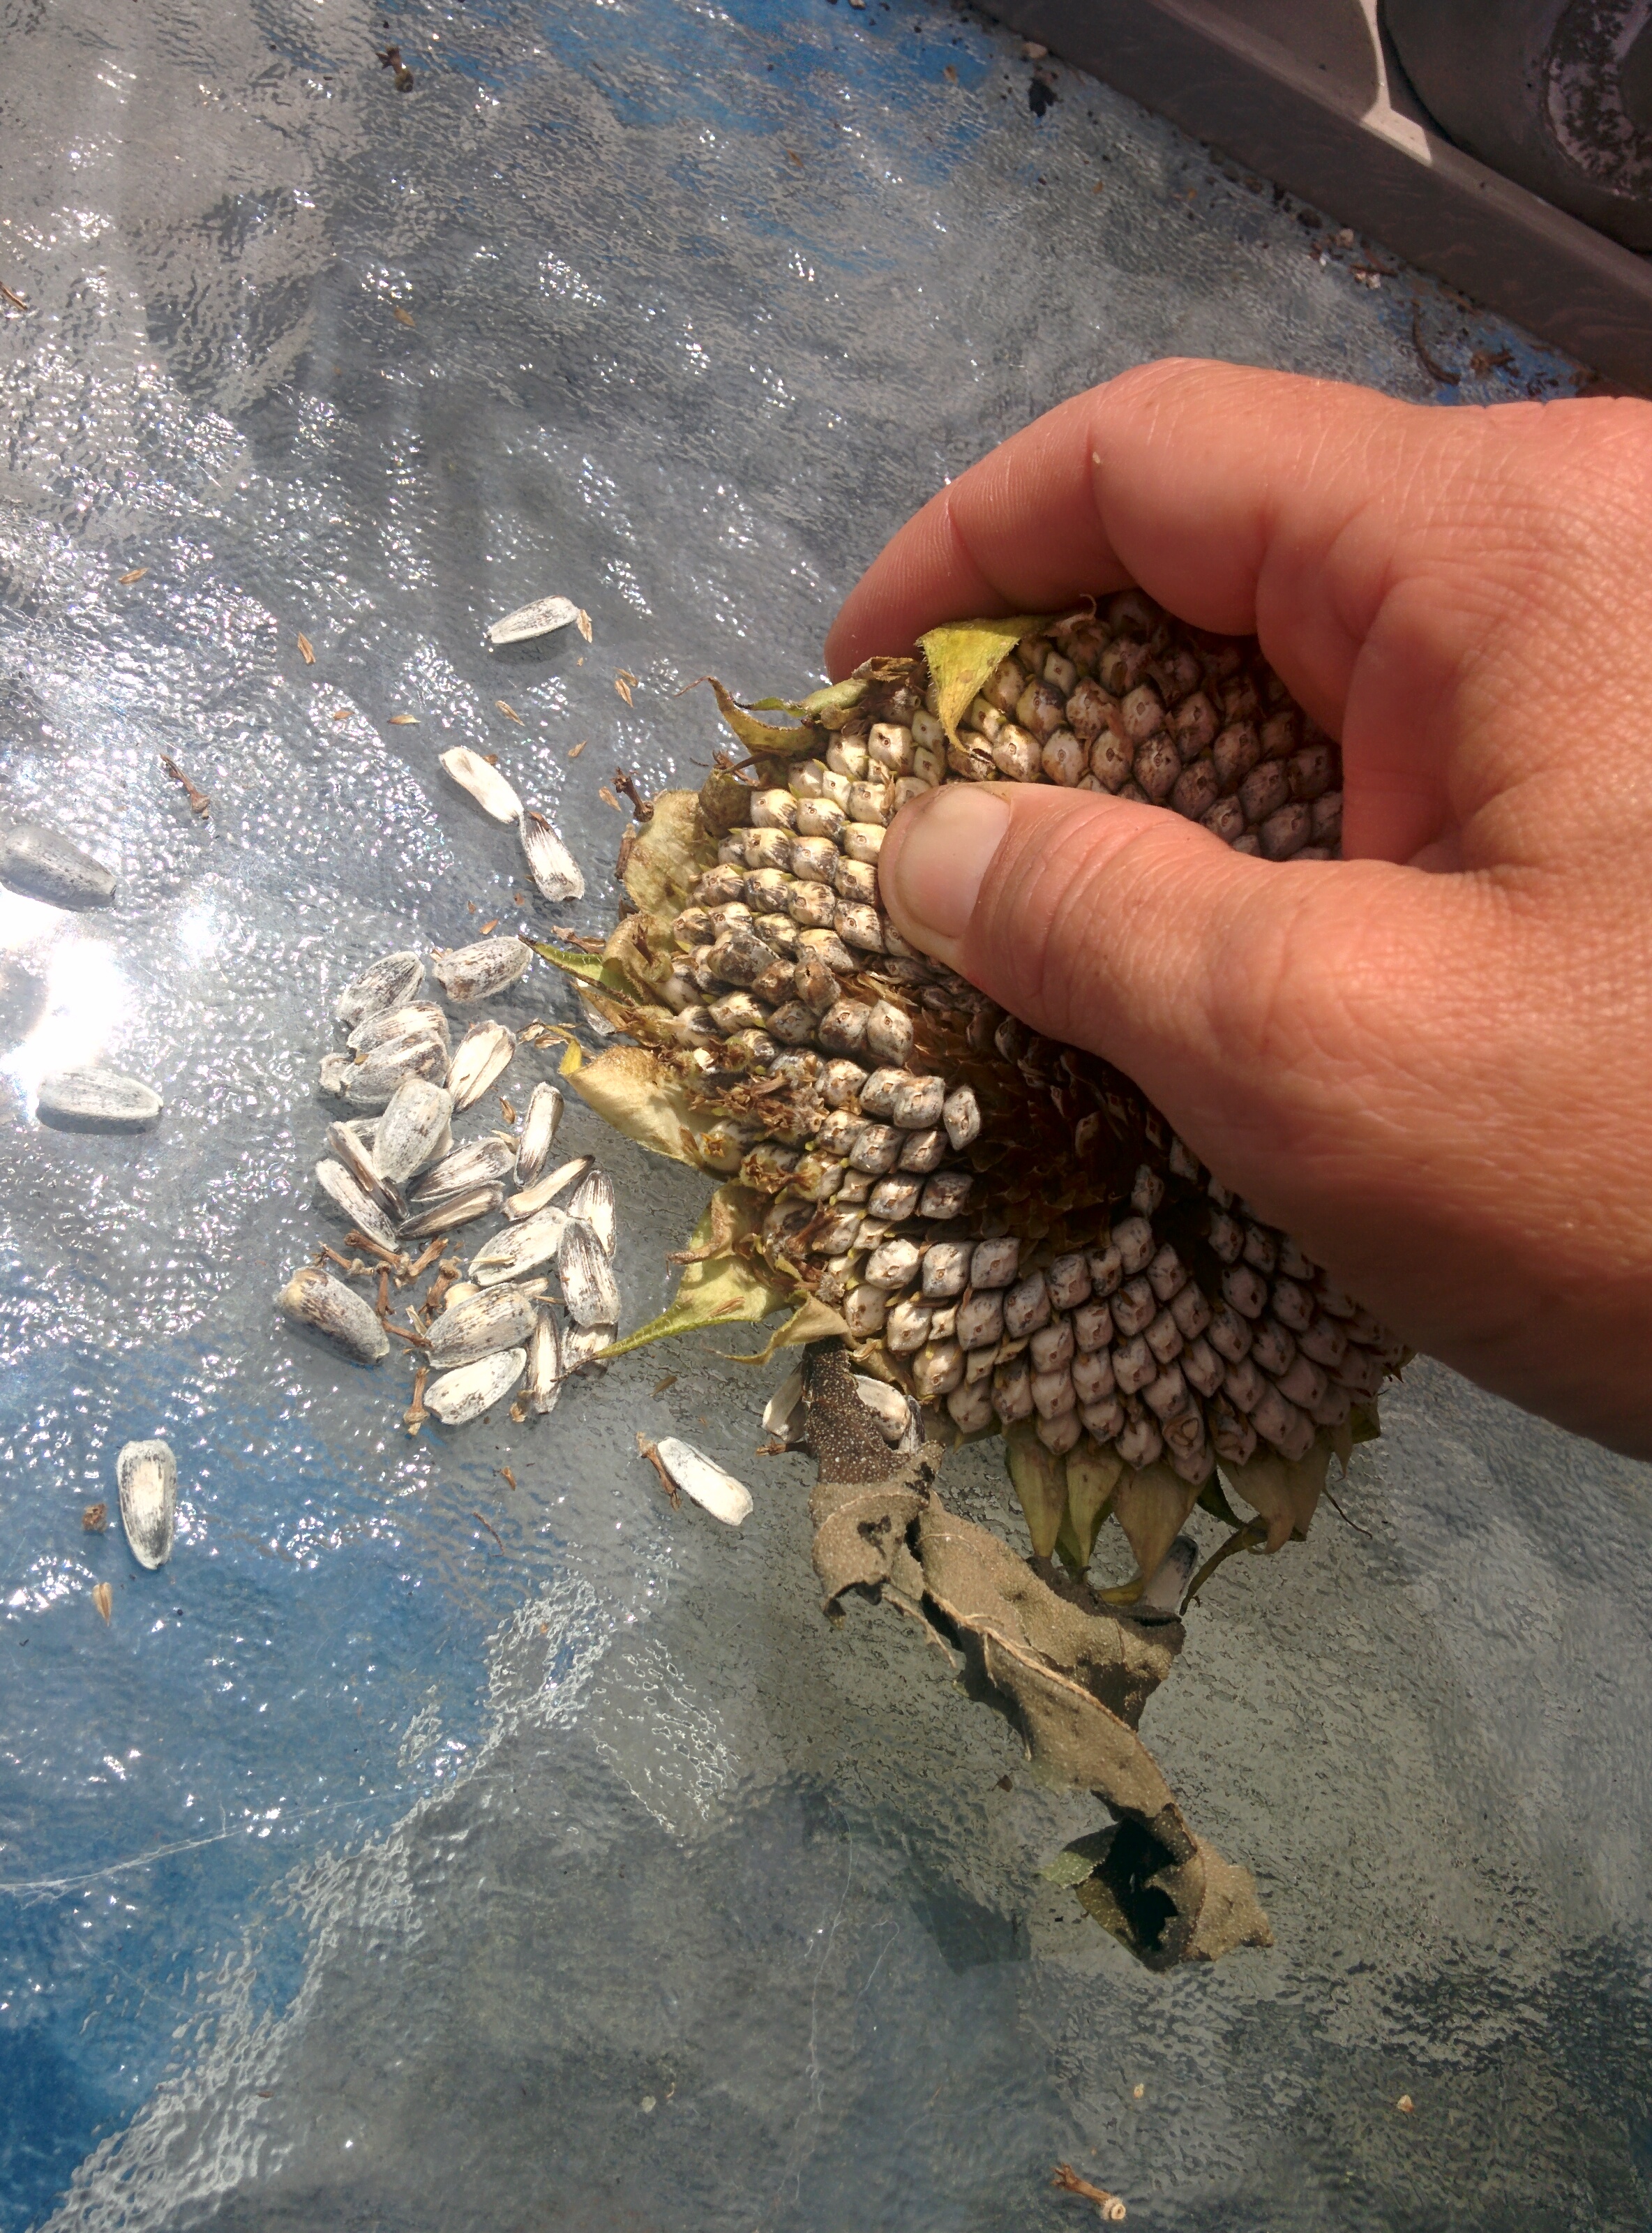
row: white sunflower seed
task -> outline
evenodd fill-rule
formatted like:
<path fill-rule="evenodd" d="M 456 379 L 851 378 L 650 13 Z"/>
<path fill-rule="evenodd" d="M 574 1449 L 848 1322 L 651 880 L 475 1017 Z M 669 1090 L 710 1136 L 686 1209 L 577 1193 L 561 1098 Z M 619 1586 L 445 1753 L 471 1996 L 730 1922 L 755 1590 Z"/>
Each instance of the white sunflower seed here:
<path fill-rule="evenodd" d="M 369 1238 L 393 1253 L 398 1248 L 396 1232 L 391 1222 L 341 1164 L 325 1158 L 315 1166 L 315 1181 L 350 1221 Z"/>
<path fill-rule="evenodd" d="M 511 1169 L 512 1151 L 511 1141 L 500 1134 L 488 1134 L 454 1149 L 423 1175 L 410 1190 L 410 1201 L 416 1207 L 503 1180 Z"/>
<path fill-rule="evenodd" d="M 420 1077 L 439 1082 L 448 1068 L 449 1052 L 446 1041 L 433 1035 L 405 1036 L 373 1051 L 364 1059 L 348 1058 L 342 1077 L 342 1095 L 353 1106 L 383 1111 L 401 1084 L 409 1077 Z M 328 1076 L 326 1058 L 322 1064 L 323 1080 Z"/>
<path fill-rule="evenodd" d="M 532 640 L 560 630 L 579 620 L 580 609 L 569 598 L 553 596 L 518 609 L 489 626 L 489 641 L 495 648 Z"/>
<path fill-rule="evenodd" d="M 319 1090 L 330 1097 L 344 1097 L 347 1083 L 354 1067 L 354 1059 L 348 1052 L 341 1050 L 323 1054 L 319 1068 Z"/>
<path fill-rule="evenodd" d="M 278 1308 L 292 1321 L 321 1332 L 360 1362 L 374 1364 L 387 1353 L 390 1343 L 378 1318 L 363 1297 L 313 1266 L 302 1266 L 276 1297 Z"/>
<path fill-rule="evenodd" d="M 378 1123 L 371 1151 L 371 1161 L 386 1181 L 400 1188 L 443 1152 L 443 1141 L 450 1141 L 453 1100 L 444 1086 L 424 1078 L 406 1078 L 396 1090 Z"/>
<path fill-rule="evenodd" d="M 616 1240 L 616 1225 L 614 1188 L 607 1174 L 595 1168 L 583 1179 L 567 1206 L 569 1217 L 589 1225 L 606 1256 L 613 1257 Z"/>
<path fill-rule="evenodd" d="M 535 1215 L 568 1186 L 581 1179 L 590 1168 L 593 1160 L 589 1155 L 574 1158 L 554 1169 L 536 1184 L 508 1198 L 504 1205 L 506 1218 L 519 1222 Z"/>
<path fill-rule="evenodd" d="M 453 781 L 466 791 L 491 818 L 506 827 L 517 822 L 522 811 L 521 803 L 511 784 L 489 761 L 468 747 L 456 746 L 439 755 L 441 765 Z"/>
<path fill-rule="evenodd" d="M 532 879 L 543 896 L 556 902 L 584 896 L 585 881 L 579 865 L 549 819 L 534 809 L 524 809 L 518 824 L 519 837 Z"/>
<path fill-rule="evenodd" d="M 496 996 L 524 975 L 532 958 L 531 948 L 518 939 L 501 937 L 485 940 L 459 949 L 440 953 L 433 959 L 432 969 L 447 998 L 456 1005 L 467 1005 Z"/>
<path fill-rule="evenodd" d="M 0 830 L 0 883 L 21 894 L 62 908 L 77 911 L 110 905 L 117 891 L 114 873 L 57 833 L 29 820 L 15 820 Z"/>
<path fill-rule="evenodd" d="M 116 1466 L 120 1507 L 124 1531 L 134 1557 L 146 1569 L 157 1569 L 169 1560 L 173 1546 L 178 1471 L 173 1454 L 164 1440 L 129 1442 L 119 1453 Z"/>
<path fill-rule="evenodd" d="M 414 1212 L 400 1227 L 400 1240 L 412 1241 L 449 1232 L 497 1211 L 503 1199 L 503 1188 L 497 1184 L 473 1187 L 459 1193 L 445 1195 L 433 1204 Z"/>
<path fill-rule="evenodd" d="M 738 1527 L 752 1510 L 752 1498 L 745 1486 L 698 1449 L 675 1437 L 665 1437 L 656 1446 L 657 1456 L 677 1488 L 727 1526 Z"/>
<path fill-rule="evenodd" d="M 473 1025 L 454 1051 L 446 1081 L 456 1110 L 462 1110 L 472 1105 L 507 1069 L 517 1048 L 514 1035 L 499 1023 L 492 1022 Z"/>
<path fill-rule="evenodd" d="M 354 1054 L 367 1054 L 406 1036 L 433 1036 L 446 1042 L 450 1032 L 444 1011 L 433 1002 L 414 1002 L 365 1019 L 350 1032 L 346 1044 Z"/>
<path fill-rule="evenodd" d="M 515 1174 L 518 1188 L 530 1188 L 543 1171 L 563 1116 L 565 1101 L 559 1089 L 548 1082 L 537 1084 L 528 1104 L 516 1157 Z"/>
<path fill-rule="evenodd" d="M 556 1267 L 565 1304 L 571 1318 L 580 1325 L 618 1321 L 621 1298 L 612 1266 L 594 1230 L 589 1226 L 570 1217 L 566 1222 L 556 1252 Z"/>
<path fill-rule="evenodd" d="M 800 1367 L 793 1367 L 770 1398 L 763 1414 L 762 1423 L 766 1432 L 782 1442 L 787 1449 L 797 1447 L 802 1440 L 806 1409 Z"/>
<path fill-rule="evenodd" d="M 559 1335 L 560 1351 L 564 1377 L 581 1371 L 591 1377 L 599 1377 L 608 1369 L 600 1354 L 615 1340 L 617 1324 L 595 1324 L 587 1327 L 572 1326 L 563 1329 Z"/>
<path fill-rule="evenodd" d="M 398 1186 L 381 1176 L 373 1156 L 364 1146 L 352 1127 L 341 1123 L 334 1123 L 328 1130 L 327 1143 L 337 1162 L 388 1220 L 396 1224 L 406 1221 L 409 1208 Z"/>
<path fill-rule="evenodd" d="M 424 960 L 417 954 L 406 950 L 380 957 L 339 994 L 334 1011 L 339 1021 L 353 1028 L 373 1015 L 385 1012 L 410 1002 L 422 985 L 425 973 Z"/>
<path fill-rule="evenodd" d="M 919 1442 L 916 1416 L 910 1400 L 901 1390 L 866 1375 L 852 1375 L 860 1402 L 874 1414 L 887 1441 L 895 1449 L 916 1449 Z"/>
<path fill-rule="evenodd" d="M 457 1304 L 450 1303 L 428 1326 L 429 1361 L 433 1368 L 441 1370 L 469 1364 L 503 1350 L 525 1346 L 534 1331 L 539 1314 L 533 1299 L 515 1287 L 504 1286 L 483 1291 Z"/>
<path fill-rule="evenodd" d="M 524 1372 L 526 1359 L 524 1350 L 516 1348 L 487 1356 L 441 1375 L 427 1385 L 424 1399 L 426 1408 L 444 1423 L 453 1427 L 475 1421 L 511 1390 Z"/>
<path fill-rule="evenodd" d="M 36 1110 L 41 1121 L 61 1129 L 88 1131 L 133 1132 L 152 1129 L 158 1123 L 163 1110 L 162 1097 L 150 1086 L 107 1068 L 63 1071 L 41 1079 L 37 1095 Z"/>
<path fill-rule="evenodd" d="M 534 1327 L 528 1341 L 525 1390 L 530 1409 L 537 1416 L 547 1416 L 556 1405 L 563 1373 L 560 1341 L 555 1313 L 543 1305 L 537 1312 Z"/>
<path fill-rule="evenodd" d="M 1178 1535 L 1136 1602 L 1128 1609 L 1131 1618 L 1151 1624 L 1174 1619 L 1179 1616 L 1181 1600 L 1198 1558 L 1198 1546 L 1191 1536 Z"/>
<path fill-rule="evenodd" d="M 564 1212 L 552 1206 L 511 1230 L 494 1235 L 470 1262 L 469 1276 L 485 1288 L 516 1279 L 556 1260 L 568 1221 Z"/>

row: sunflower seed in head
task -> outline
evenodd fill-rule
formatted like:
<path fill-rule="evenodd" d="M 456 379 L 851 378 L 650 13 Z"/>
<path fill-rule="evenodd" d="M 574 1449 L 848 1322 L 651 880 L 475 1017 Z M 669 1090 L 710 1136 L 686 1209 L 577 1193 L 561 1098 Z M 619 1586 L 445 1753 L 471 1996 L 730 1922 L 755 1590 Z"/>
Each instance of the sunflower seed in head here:
<path fill-rule="evenodd" d="M 571 1218 L 566 1223 L 556 1253 L 556 1266 L 566 1307 L 576 1323 L 582 1325 L 617 1321 L 620 1309 L 619 1290 L 608 1256 L 590 1226 Z"/>
<path fill-rule="evenodd" d="M 1179 1618 L 1181 1599 L 1198 1559 L 1198 1546 L 1192 1537 L 1181 1534 L 1176 1538 L 1135 1603 L 1127 1609 L 1132 1618 L 1150 1624 Z"/>
<path fill-rule="evenodd" d="M 886 1439 L 894 1449 L 916 1448 L 920 1440 L 914 1408 L 903 1390 L 867 1375 L 855 1374 L 853 1377 L 859 1401 L 873 1412 Z"/>
<path fill-rule="evenodd" d="M 161 1097 L 146 1084 L 106 1068 L 61 1071 L 42 1079 L 37 1093 L 37 1113 L 41 1121 L 56 1129 L 78 1131 L 133 1132 L 153 1129 L 164 1110 Z"/>
<path fill-rule="evenodd" d="M 530 1409 L 537 1416 L 547 1416 L 556 1404 L 563 1373 L 559 1335 L 555 1313 L 543 1304 L 537 1310 L 534 1328 L 528 1340 L 525 1390 Z"/>
<path fill-rule="evenodd" d="M 335 1122 L 329 1128 L 326 1142 L 335 1158 L 372 1201 L 393 1225 L 406 1221 L 409 1208 L 398 1186 L 380 1175 L 373 1156 L 369 1154 L 351 1126 Z"/>
<path fill-rule="evenodd" d="M 452 1097 L 442 1084 L 420 1077 L 409 1077 L 399 1085 L 379 1120 L 370 1160 L 387 1182 L 401 1187 L 445 1151 L 443 1142 L 451 1143 Z"/>
<path fill-rule="evenodd" d="M 585 1156 L 573 1158 L 546 1175 L 537 1183 L 508 1198 L 504 1206 L 506 1217 L 514 1221 L 522 1221 L 534 1216 L 567 1187 L 582 1178 L 592 1165 L 592 1157 Z"/>
<path fill-rule="evenodd" d="M 454 1051 L 447 1077 L 447 1085 L 458 1111 L 471 1107 L 508 1067 L 517 1049 L 514 1036 L 501 1024 L 491 1022 L 473 1025 Z"/>
<path fill-rule="evenodd" d="M 517 1348 L 489 1355 L 443 1374 L 426 1387 L 424 1400 L 428 1410 L 446 1424 L 455 1426 L 475 1421 L 511 1390 L 524 1373 L 526 1359 L 524 1349 Z"/>
<path fill-rule="evenodd" d="M 325 1159 L 316 1164 L 315 1175 L 317 1183 L 351 1222 L 370 1239 L 393 1253 L 399 1247 L 395 1227 L 345 1168 L 337 1162 Z"/>
<path fill-rule="evenodd" d="M 517 1279 L 556 1259 L 568 1221 L 564 1212 L 552 1206 L 513 1228 L 493 1236 L 474 1257 L 468 1268 L 470 1277 L 484 1288 Z"/>
<path fill-rule="evenodd" d="M 20 894 L 62 908 L 78 911 L 110 905 L 116 894 L 114 873 L 55 831 L 29 820 L 14 820 L 0 829 L 0 883 Z"/>
<path fill-rule="evenodd" d="M 466 947 L 437 954 L 433 960 L 432 969 L 447 998 L 456 1005 L 467 1005 L 498 995 L 524 974 L 532 957 L 530 947 L 517 938 L 500 937 L 484 940 Z"/>
<path fill-rule="evenodd" d="M 725 1525 L 738 1527 L 752 1510 L 752 1499 L 745 1486 L 694 1447 L 674 1437 L 664 1437 L 655 1446 L 657 1456 L 676 1487 Z"/>
<path fill-rule="evenodd" d="M 491 817 L 507 827 L 518 820 L 522 811 L 521 803 L 510 784 L 488 760 L 467 747 L 457 746 L 440 755 L 440 764 L 455 783 L 464 789 Z"/>
<path fill-rule="evenodd" d="M 445 1012 L 436 1003 L 413 1002 L 367 1019 L 351 1032 L 346 1044 L 354 1054 L 366 1054 L 406 1037 L 433 1036 L 445 1042 L 449 1038 L 449 1025 Z"/>
<path fill-rule="evenodd" d="M 556 902 L 584 896 L 585 881 L 579 865 L 549 819 L 534 809 L 524 809 L 518 824 L 521 843 L 535 885 L 544 898 Z"/>
<path fill-rule="evenodd" d="M 592 1169 L 581 1183 L 568 1205 L 569 1217 L 588 1224 L 606 1255 L 613 1257 L 616 1239 L 615 1199 L 611 1181 L 602 1169 Z"/>
<path fill-rule="evenodd" d="M 437 1234 L 446 1234 L 495 1212 L 503 1201 L 504 1188 L 497 1183 L 471 1187 L 459 1193 L 446 1194 L 430 1204 L 416 1210 L 400 1227 L 400 1240 L 405 1242 L 429 1238 Z"/>
<path fill-rule="evenodd" d="M 443 1370 L 474 1362 L 498 1351 L 524 1346 L 534 1331 L 538 1314 L 534 1300 L 510 1285 L 483 1291 L 457 1304 L 450 1303 L 428 1326 L 429 1361 L 433 1369 Z"/>
<path fill-rule="evenodd" d="M 515 1174 L 518 1188 L 530 1187 L 544 1170 L 563 1112 L 563 1096 L 556 1086 L 543 1082 L 536 1085 L 528 1104 L 516 1158 Z"/>
<path fill-rule="evenodd" d="M 533 640 L 560 630 L 579 620 L 580 609 L 569 598 L 553 596 L 518 609 L 490 626 L 488 632 L 489 641 L 496 648 Z"/>
<path fill-rule="evenodd" d="M 290 1320 L 319 1331 L 358 1361 L 372 1364 L 386 1356 L 391 1344 L 378 1318 L 364 1299 L 313 1265 L 300 1267 L 277 1297 L 277 1305 Z"/>
<path fill-rule="evenodd" d="M 412 952 L 398 952 L 380 958 L 340 993 L 334 1010 L 339 1021 L 353 1028 L 372 1016 L 385 1012 L 411 1002 L 424 982 L 425 966 L 420 955 Z"/>
<path fill-rule="evenodd" d="M 807 1411 L 800 1368 L 794 1366 L 771 1397 L 761 1417 L 764 1429 L 789 1449 L 801 1446 Z"/>
<path fill-rule="evenodd" d="M 167 1562 L 172 1552 L 177 1490 L 177 1469 L 173 1454 L 164 1440 L 129 1442 L 119 1453 L 116 1468 L 121 1522 L 133 1553 L 141 1566 L 153 1571 Z"/>
<path fill-rule="evenodd" d="M 458 1147 L 423 1174 L 410 1190 L 410 1200 L 416 1207 L 504 1179 L 512 1168 L 511 1143 L 501 1135 L 491 1133 Z"/>

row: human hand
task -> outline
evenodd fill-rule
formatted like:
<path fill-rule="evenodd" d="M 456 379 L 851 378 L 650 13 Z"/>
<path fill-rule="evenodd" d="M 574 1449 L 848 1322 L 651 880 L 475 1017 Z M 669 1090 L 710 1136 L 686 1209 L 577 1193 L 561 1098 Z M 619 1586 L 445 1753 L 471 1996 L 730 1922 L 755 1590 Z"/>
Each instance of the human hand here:
<path fill-rule="evenodd" d="M 946 784 L 899 815 L 880 855 L 882 896 L 901 932 L 1043 1033 L 1097 1051 L 1137 1081 L 1208 1165 L 1408 1340 L 1529 1409 L 1631 1453 L 1652 1456 L 1652 408 L 1622 399 L 1445 411 L 1402 404 L 1360 389 L 1222 365 L 1169 361 L 1140 368 L 1052 411 L 950 485 L 897 534 L 846 602 L 827 645 L 834 676 L 948 618 L 1061 609 L 1133 581 L 1193 625 L 1259 636 L 1265 654 L 1308 713 L 1343 741 L 1344 860 L 1272 863 L 1233 854 L 1206 830 L 1159 808 L 1049 785 Z"/>

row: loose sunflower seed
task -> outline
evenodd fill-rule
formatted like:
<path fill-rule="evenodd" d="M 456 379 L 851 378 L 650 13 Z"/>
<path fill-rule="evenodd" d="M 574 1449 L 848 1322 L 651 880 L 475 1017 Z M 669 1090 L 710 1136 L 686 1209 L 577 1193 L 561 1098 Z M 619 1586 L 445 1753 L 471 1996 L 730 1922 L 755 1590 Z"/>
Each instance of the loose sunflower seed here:
<path fill-rule="evenodd" d="M 447 1084 L 456 1111 L 469 1108 L 507 1070 L 516 1050 L 516 1038 L 507 1028 L 495 1021 L 472 1026 L 454 1051 L 447 1076 Z"/>
<path fill-rule="evenodd" d="M 582 869 L 548 818 L 534 809 L 524 809 L 518 824 L 520 841 L 533 881 L 543 896 L 556 902 L 582 897 L 586 889 Z"/>
<path fill-rule="evenodd" d="M 794 1367 L 771 1396 L 761 1416 L 764 1429 L 790 1449 L 801 1444 L 807 1410 L 800 1367 Z"/>
<path fill-rule="evenodd" d="M 523 811 L 521 803 L 511 784 L 489 761 L 467 747 L 457 746 L 440 755 L 440 764 L 450 778 L 470 795 L 491 818 L 506 827 L 517 822 Z"/>
<path fill-rule="evenodd" d="M 351 1127 L 340 1122 L 330 1125 L 326 1140 L 334 1157 L 367 1195 L 393 1225 L 406 1221 L 409 1208 L 398 1186 L 380 1175 L 374 1157 Z"/>
<path fill-rule="evenodd" d="M 395 1228 L 381 1210 L 341 1164 L 325 1158 L 315 1166 L 315 1181 L 352 1224 L 384 1248 L 395 1253 L 399 1246 Z"/>
<path fill-rule="evenodd" d="M 364 1298 L 312 1265 L 300 1267 L 277 1297 L 277 1305 L 290 1320 L 319 1331 L 358 1361 L 373 1364 L 387 1355 L 390 1343 L 379 1319 Z"/>
<path fill-rule="evenodd" d="M 537 1312 L 534 1328 L 527 1344 L 525 1391 L 530 1409 L 537 1416 L 547 1416 L 556 1405 L 563 1374 L 560 1339 L 555 1315 L 549 1307 L 542 1306 Z"/>
<path fill-rule="evenodd" d="M 119 1452 L 116 1468 L 122 1525 L 134 1557 L 146 1569 L 157 1569 L 169 1559 L 173 1547 L 178 1469 L 173 1454 L 164 1440 L 129 1442 Z"/>
<path fill-rule="evenodd" d="M 446 1042 L 450 1032 L 445 1012 L 433 1001 L 411 1003 L 367 1019 L 351 1032 L 346 1042 L 352 1053 L 363 1056 L 406 1037 L 434 1036 Z"/>
<path fill-rule="evenodd" d="M 526 1352 L 519 1347 L 490 1355 L 443 1374 L 426 1387 L 424 1400 L 426 1409 L 446 1425 L 456 1426 L 475 1421 L 511 1390 L 524 1373 Z"/>
<path fill-rule="evenodd" d="M 400 1086 L 410 1076 L 440 1082 L 448 1067 L 449 1053 L 446 1041 L 431 1035 L 414 1033 L 374 1050 L 364 1059 L 347 1058 L 339 1089 L 352 1105 L 377 1112 L 384 1110 Z M 322 1058 L 322 1078 L 324 1086 L 328 1077 L 328 1058 Z"/>
<path fill-rule="evenodd" d="M 564 1188 L 584 1176 L 594 1161 L 589 1155 L 571 1159 L 547 1175 L 536 1184 L 507 1198 L 504 1206 L 505 1216 L 513 1221 L 520 1222 L 536 1215 Z"/>
<path fill-rule="evenodd" d="M 725 1525 L 738 1527 L 752 1510 L 752 1499 L 744 1485 L 695 1448 L 674 1437 L 664 1437 L 655 1446 L 657 1456 L 676 1487 Z"/>
<path fill-rule="evenodd" d="M 153 1128 L 164 1110 L 161 1097 L 146 1084 L 106 1068 L 61 1071 L 41 1080 L 36 1105 L 40 1120 L 60 1130 L 132 1133 Z"/>
<path fill-rule="evenodd" d="M 516 1157 L 515 1174 L 518 1188 L 530 1188 L 544 1170 L 563 1113 L 564 1101 L 559 1088 L 543 1081 L 536 1085 L 527 1108 Z"/>
<path fill-rule="evenodd" d="M 616 1338 L 617 1324 L 596 1324 L 587 1327 L 572 1326 L 563 1329 L 558 1338 L 564 1377 L 571 1377 L 577 1372 L 590 1377 L 601 1377 L 608 1368 L 600 1353 L 608 1348 Z"/>
<path fill-rule="evenodd" d="M 456 1005 L 468 1005 L 496 996 L 524 975 L 532 957 L 530 948 L 519 939 L 501 937 L 481 941 L 467 947 L 439 954 L 433 960 L 432 969 L 447 998 Z"/>
<path fill-rule="evenodd" d="M 352 1028 L 373 1015 L 385 1012 L 411 1002 L 424 982 L 425 965 L 419 954 L 403 951 L 380 957 L 339 994 L 334 1011 L 339 1021 Z"/>
<path fill-rule="evenodd" d="M 510 1140 L 498 1134 L 489 1134 L 455 1149 L 420 1178 L 410 1190 L 410 1200 L 415 1207 L 504 1180 L 511 1169 L 512 1149 Z"/>
<path fill-rule="evenodd" d="M 569 598 L 553 596 L 518 609 L 490 626 L 488 632 L 489 641 L 495 648 L 530 641 L 561 630 L 579 620 L 581 609 Z"/>
<path fill-rule="evenodd" d="M 470 1262 L 469 1276 L 483 1288 L 516 1279 L 556 1260 L 568 1221 L 564 1212 L 552 1206 L 511 1230 L 494 1235 Z"/>
<path fill-rule="evenodd" d="M 499 1351 L 524 1346 L 533 1334 L 539 1314 L 533 1299 L 513 1286 L 504 1286 L 486 1290 L 441 1312 L 428 1327 L 429 1362 L 438 1370 L 469 1364 Z"/>
<path fill-rule="evenodd" d="M 413 1214 L 399 1228 L 402 1242 L 425 1239 L 439 1233 L 445 1234 L 497 1211 L 504 1198 L 504 1188 L 497 1184 L 473 1187 L 458 1194 L 446 1195 L 431 1205 Z"/>
<path fill-rule="evenodd" d="M 386 1181 L 400 1187 L 446 1151 L 444 1143 L 451 1143 L 452 1097 L 444 1086 L 425 1078 L 409 1077 L 398 1087 L 380 1119 L 371 1150 L 371 1160 Z"/>
<path fill-rule="evenodd" d="M 616 1223 L 614 1190 L 610 1179 L 601 1169 L 592 1169 L 581 1183 L 568 1204 L 569 1216 L 589 1225 L 605 1254 L 612 1259 L 616 1243 Z"/>
<path fill-rule="evenodd" d="M 75 911 L 108 906 L 116 895 L 116 878 L 112 871 L 57 833 L 32 821 L 16 820 L 0 830 L 0 882 L 20 894 Z"/>
<path fill-rule="evenodd" d="M 556 1251 L 556 1268 L 569 1315 L 580 1325 L 617 1321 L 620 1309 L 619 1291 L 611 1264 L 595 1232 L 585 1223 L 569 1218 Z"/>

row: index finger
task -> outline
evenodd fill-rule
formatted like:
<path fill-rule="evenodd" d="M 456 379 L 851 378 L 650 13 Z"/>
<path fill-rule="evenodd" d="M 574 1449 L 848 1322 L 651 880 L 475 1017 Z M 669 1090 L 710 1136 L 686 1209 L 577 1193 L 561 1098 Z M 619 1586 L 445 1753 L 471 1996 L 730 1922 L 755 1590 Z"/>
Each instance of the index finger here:
<path fill-rule="evenodd" d="M 828 670 L 837 678 L 875 653 L 906 652 L 926 628 L 944 620 L 1018 611 L 1058 611 L 1083 596 L 1135 583 L 1192 624 L 1226 633 L 1261 633 L 1269 656 L 1315 717 L 1334 725 L 1354 659 L 1383 593 L 1409 497 L 1430 508 L 1431 477 L 1419 471 L 1441 415 L 1352 387 L 1223 364 L 1171 360 L 1131 371 L 1057 407 L 1002 445 L 937 495 L 894 537 L 847 599 L 827 641 Z"/>

